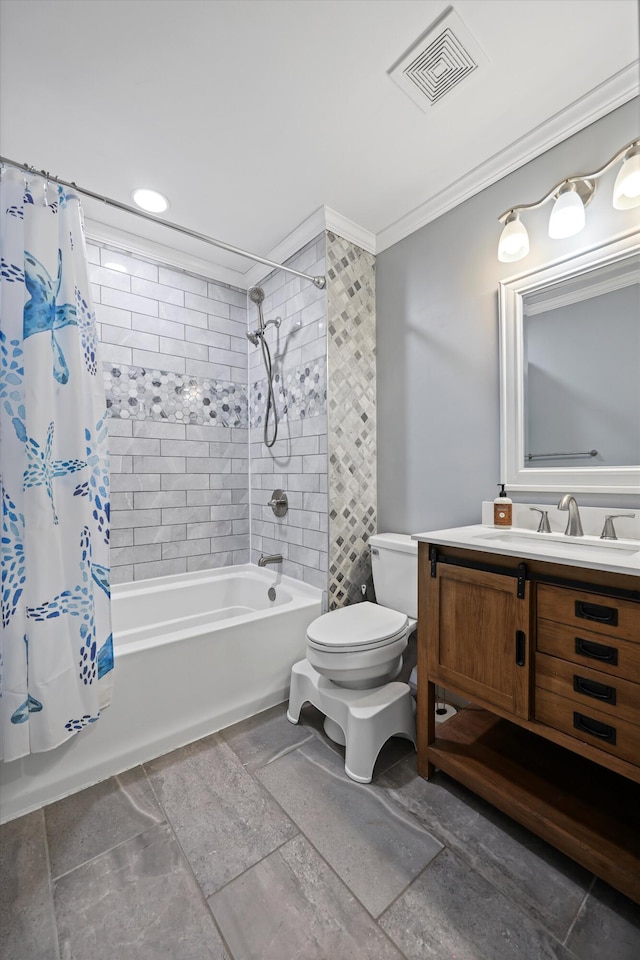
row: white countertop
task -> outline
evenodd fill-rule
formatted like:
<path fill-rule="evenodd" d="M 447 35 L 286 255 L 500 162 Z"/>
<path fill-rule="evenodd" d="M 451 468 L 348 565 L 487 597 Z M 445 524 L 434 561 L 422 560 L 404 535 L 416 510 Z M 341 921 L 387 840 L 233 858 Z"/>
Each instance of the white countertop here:
<path fill-rule="evenodd" d="M 632 540 L 603 541 L 593 536 L 569 537 L 559 534 L 545 534 L 522 528 L 505 528 L 482 524 L 426 532 L 413 535 L 413 539 L 438 545 L 470 549 L 493 554 L 512 556 L 630 575 L 640 575 L 640 541 Z"/>

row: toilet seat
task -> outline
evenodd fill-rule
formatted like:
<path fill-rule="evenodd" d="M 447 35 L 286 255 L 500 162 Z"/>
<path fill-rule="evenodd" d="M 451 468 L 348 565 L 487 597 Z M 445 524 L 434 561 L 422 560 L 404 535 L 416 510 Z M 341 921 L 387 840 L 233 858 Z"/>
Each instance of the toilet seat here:
<path fill-rule="evenodd" d="M 312 622 L 307 629 L 307 643 L 313 649 L 323 653 L 354 653 L 383 648 L 392 645 L 406 634 L 408 623 L 407 615 L 394 610 L 366 601 L 342 608 L 323 615 Z"/>

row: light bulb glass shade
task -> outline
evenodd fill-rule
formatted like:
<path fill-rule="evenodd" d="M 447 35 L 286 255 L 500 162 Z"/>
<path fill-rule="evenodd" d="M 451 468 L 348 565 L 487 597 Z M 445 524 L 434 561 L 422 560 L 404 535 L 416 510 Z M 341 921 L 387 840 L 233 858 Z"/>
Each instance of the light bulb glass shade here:
<path fill-rule="evenodd" d="M 570 189 L 559 194 L 553 206 L 549 222 L 549 236 L 554 239 L 561 239 L 575 235 L 585 227 L 585 213 L 583 201 L 575 190 Z"/>
<path fill-rule="evenodd" d="M 529 241 L 528 234 L 524 225 L 516 215 L 508 219 L 500 237 L 498 249 L 498 259 L 502 262 L 513 262 L 521 259 L 529 253 Z"/>
<path fill-rule="evenodd" d="M 133 191 L 132 197 L 136 205 L 145 210 L 152 213 L 162 213 L 168 209 L 169 203 L 166 197 L 160 193 L 154 190 L 146 188 L 140 188 Z"/>
<path fill-rule="evenodd" d="M 624 161 L 615 181 L 613 191 L 613 206 L 617 209 L 630 209 L 640 205 L 640 148 L 637 152 Z"/>

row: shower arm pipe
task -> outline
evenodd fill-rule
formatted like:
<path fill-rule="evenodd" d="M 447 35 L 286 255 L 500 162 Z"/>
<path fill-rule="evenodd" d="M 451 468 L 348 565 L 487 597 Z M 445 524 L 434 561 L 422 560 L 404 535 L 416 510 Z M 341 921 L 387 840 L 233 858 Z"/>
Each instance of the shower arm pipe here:
<path fill-rule="evenodd" d="M 33 176 L 40 176 L 49 181 L 74 190 L 85 196 L 115 208 L 137 216 L 218 248 L 272 268 L 284 271 L 309 281 L 319 289 L 324 289 L 327 279 L 323 276 L 313 276 L 239 248 L 235 246 L 200 233 L 116 200 L 79 186 L 75 183 L 66 181 L 54 176 L 43 170 L 38 170 L 31 166 L 19 163 L 8 158 L 0 156 L 0 163 L 12 166 Z"/>

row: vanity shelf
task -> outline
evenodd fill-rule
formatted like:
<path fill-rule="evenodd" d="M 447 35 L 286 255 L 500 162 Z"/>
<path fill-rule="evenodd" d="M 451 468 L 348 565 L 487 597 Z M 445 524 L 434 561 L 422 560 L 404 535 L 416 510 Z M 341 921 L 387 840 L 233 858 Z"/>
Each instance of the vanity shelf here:
<path fill-rule="evenodd" d="M 418 686 L 418 772 L 428 780 L 437 766 L 633 899 L 640 903 L 640 589 L 634 569 L 622 573 L 456 546 L 452 530 L 439 541 L 431 534 L 419 535 Z M 472 706 L 435 728 L 435 684 L 471 700 Z"/>
<path fill-rule="evenodd" d="M 467 707 L 438 727 L 438 736 L 428 745 L 429 759 L 433 764 L 634 900 L 640 903 L 640 786 L 479 707 Z"/>

